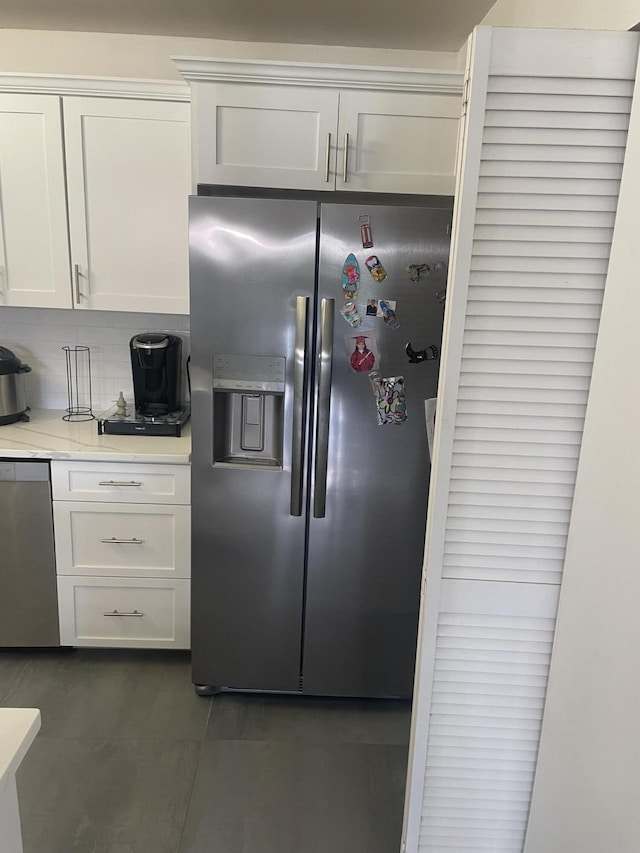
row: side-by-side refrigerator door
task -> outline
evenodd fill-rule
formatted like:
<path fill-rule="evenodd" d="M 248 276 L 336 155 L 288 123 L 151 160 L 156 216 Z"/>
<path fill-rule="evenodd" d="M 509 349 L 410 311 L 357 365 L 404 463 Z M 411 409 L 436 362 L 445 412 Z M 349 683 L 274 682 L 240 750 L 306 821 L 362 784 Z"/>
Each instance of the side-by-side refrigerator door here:
<path fill-rule="evenodd" d="M 303 665 L 304 692 L 356 696 L 410 696 L 413 682 L 429 473 L 429 464 L 424 401 L 436 395 L 439 362 L 428 349 L 424 360 L 410 364 L 404 348 L 409 341 L 417 351 L 441 344 L 443 313 L 440 293 L 445 289 L 451 209 L 342 204 L 321 206 L 319 286 L 319 360 L 310 521 Z M 407 419 L 403 421 L 402 401 L 391 394 L 381 413 L 392 422 L 379 425 L 377 403 L 368 374 L 376 367 L 384 378 L 404 377 Z M 339 311 L 347 301 L 355 302 L 362 323 L 352 328 Z M 360 224 L 369 224 L 374 246 L 363 248 Z M 380 304 L 396 313 L 385 321 Z"/>
<path fill-rule="evenodd" d="M 305 542 L 305 430 L 308 407 L 307 377 L 310 367 L 305 351 L 313 309 L 317 226 L 316 202 L 197 197 L 191 199 L 190 230 L 192 425 L 192 643 L 193 681 L 198 685 L 251 689 L 294 691 L 299 689 Z"/>

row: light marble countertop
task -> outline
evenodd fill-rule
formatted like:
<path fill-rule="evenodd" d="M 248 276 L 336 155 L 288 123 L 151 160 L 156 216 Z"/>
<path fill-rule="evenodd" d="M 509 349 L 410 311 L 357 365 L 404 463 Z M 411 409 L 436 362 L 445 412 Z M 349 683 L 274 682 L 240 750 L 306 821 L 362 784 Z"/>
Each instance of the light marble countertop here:
<path fill-rule="evenodd" d="M 39 709 L 25 708 L 0 708 L 0 783 L 4 782 L 7 777 L 15 773 L 41 726 L 41 717 Z"/>
<path fill-rule="evenodd" d="M 98 435 L 97 421 L 76 422 L 72 423 L 61 419 L 65 411 L 39 410 L 30 410 L 30 422 L 20 422 L 0 426 L 0 457 L 9 458 L 98 461 L 180 464 L 189 464 L 191 453 L 191 434 L 189 421 L 179 437 Z"/>

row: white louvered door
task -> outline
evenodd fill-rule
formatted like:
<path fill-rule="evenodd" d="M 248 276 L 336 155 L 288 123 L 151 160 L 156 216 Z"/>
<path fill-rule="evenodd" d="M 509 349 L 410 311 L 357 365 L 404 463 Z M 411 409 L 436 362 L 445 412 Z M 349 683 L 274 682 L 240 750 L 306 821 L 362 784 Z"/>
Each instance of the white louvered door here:
<path fill-rule="evenodd" d="M 638 48 L 637 34 L 478 28 L 470 47 L 470 93 L 461 145 L 427 531 L 425 575 L 403 847 L 409 853 L 521 853 L 524 843 L 578 461 L 625 148 Z"/>
<path fill-rule="evenodd" d="M 476 584 L 448 580 L 443 583 L 437 632 L 426 781 L 419 850 L 519 850 L 525 829 L 548 673 L 558 595 L 558 586 L 492 583 Z"/>

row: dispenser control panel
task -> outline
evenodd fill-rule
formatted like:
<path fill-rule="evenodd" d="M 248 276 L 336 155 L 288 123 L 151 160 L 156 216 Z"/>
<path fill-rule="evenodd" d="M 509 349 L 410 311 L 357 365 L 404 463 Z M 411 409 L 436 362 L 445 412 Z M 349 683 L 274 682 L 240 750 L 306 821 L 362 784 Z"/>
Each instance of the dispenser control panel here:
<path fill-rule="evenodd" d="M 265 356 L 228 354 L 216 353 L 213 357 L 213 390 L 238 392 L 269 393 L 283 394 L 285 390 L 285 358 L 276 356 Z"/>

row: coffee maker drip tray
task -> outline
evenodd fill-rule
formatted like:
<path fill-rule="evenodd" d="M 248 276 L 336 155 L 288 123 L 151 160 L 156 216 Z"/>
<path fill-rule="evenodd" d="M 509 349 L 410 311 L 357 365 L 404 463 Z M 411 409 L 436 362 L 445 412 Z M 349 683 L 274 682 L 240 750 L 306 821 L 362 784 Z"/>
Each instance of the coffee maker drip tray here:
<path fill-rule="evenodd" d="M 125 435 L 151 435 L 180 437 L 183 428 L 190 416 L 190 407 L 186 406 L 173 412 L 146 416 L 134 411 L 132 407 L 127 406 L 126 414 L 122 414 L 118 407 L 112 407 L 97 418 L 98 434 Z"/>

